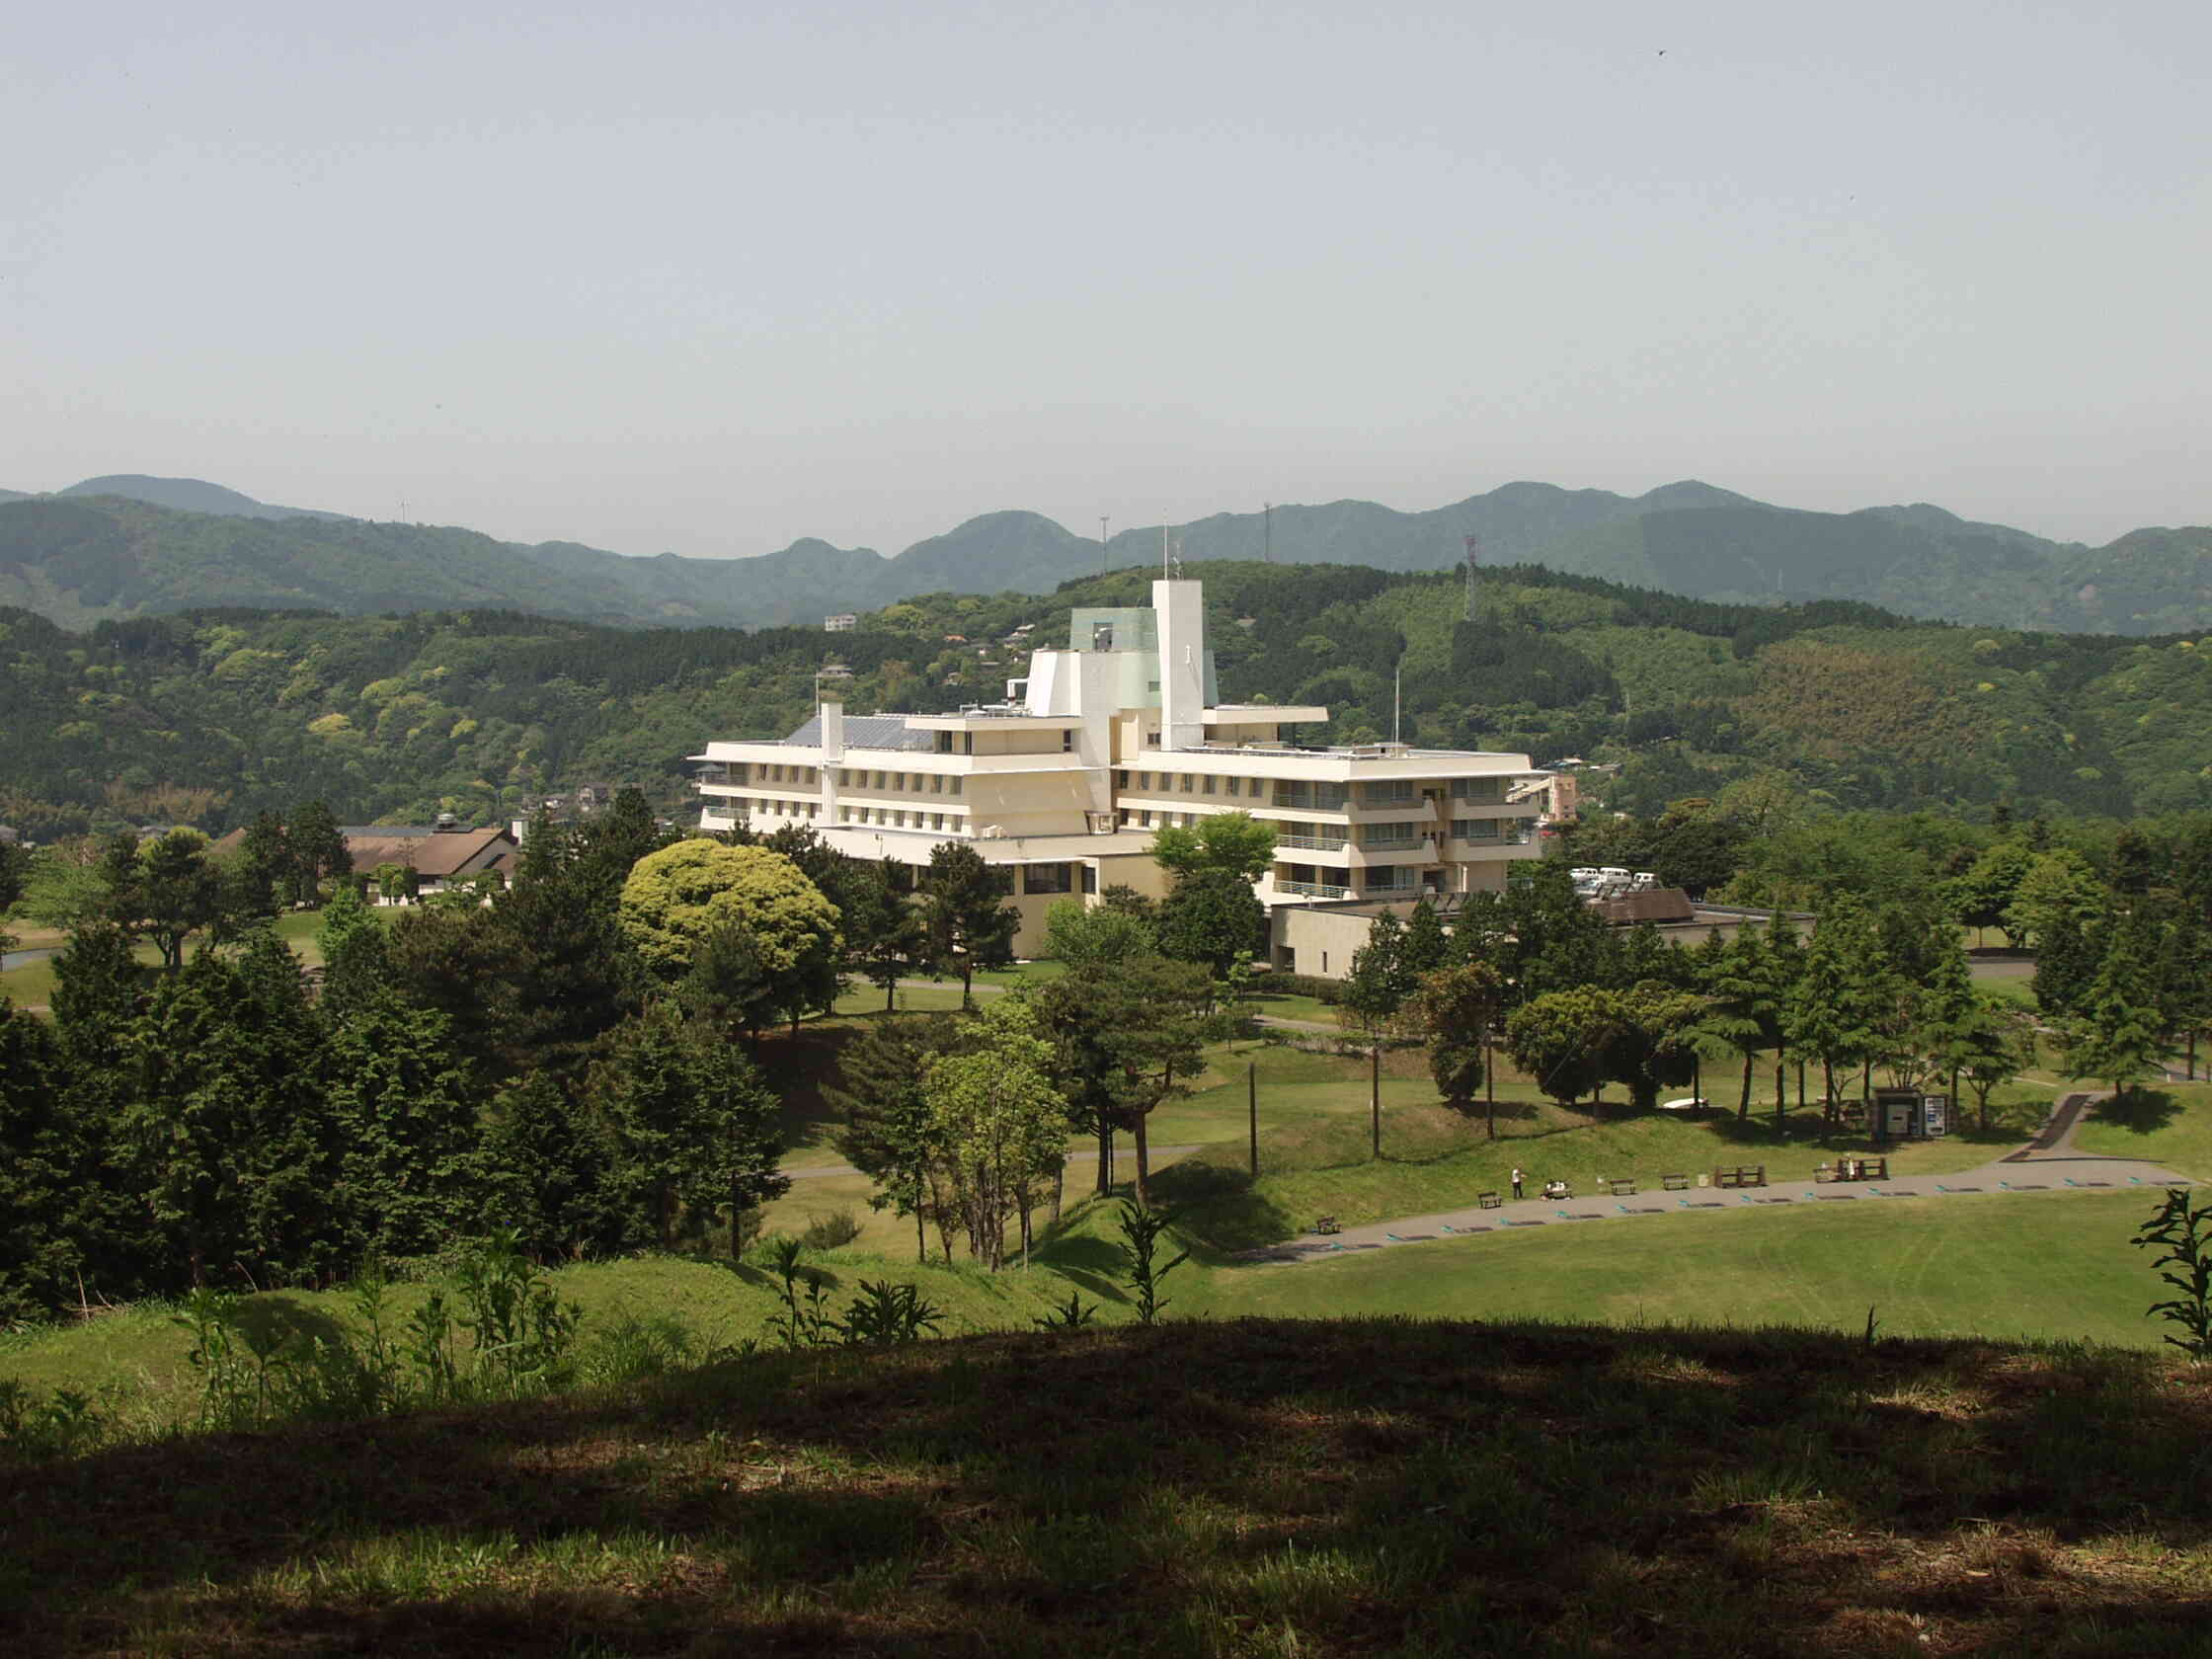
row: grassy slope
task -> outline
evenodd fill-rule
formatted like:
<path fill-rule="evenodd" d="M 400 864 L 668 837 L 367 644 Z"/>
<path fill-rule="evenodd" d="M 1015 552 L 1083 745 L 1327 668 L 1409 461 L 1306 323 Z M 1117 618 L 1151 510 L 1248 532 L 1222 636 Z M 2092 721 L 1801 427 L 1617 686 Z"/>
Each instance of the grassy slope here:
<path fill-rule="evenodd" d="M 1624 1325 L 1667 1322 L 1779 1324 L 1857 1332 L 1872 1305 L 1885 1333 L 1921 1336 L 1965 1332 L 1996 1338 L 2086 1339 L 2128 1346 L 2159 1346 L 2161 1332 L 2142 1313 L 2158 1288 L 2142 1254 L 2128 1240 L 2154 1205 L 2150 1195 L 2130 1192 L 2006 1195 L 1906 1201 L 1863 1200 L 1790 1212 L 1748 1204 L 1722 1212 L 1511 1231 L 1365 1252 L 1318 1263 L 1215 1271 L 1192 1279 L 1177 1305 L 1180 1312 L 1316 1316 L 1343 1310 L 1488 1319 L 1536 1316 Z"/>
<path fill-rule="evenodd" d="M 2212 1379 L 2117 1352 L 1851 1340 L 1794 1334 L 1254 1320 L 970 1339 L 867 1358 L 761 1357 L 593 1396 L 122 1449 L 37 1470 L 0 1466 L 0 1636 L 17 1651 L 581 1653 L 1701 1654 L 2197 1653 L 2212 1575 Z"/>
<path fill-rule="evenodd" d="M 2102 1101 L 2093 1107 L 2077 1133 L 2075 1144 L 2080 1151 L 2159 1161 L 2174 1172 L 2212 1181 L 2212 1085 L 2172 1084 L 2133 1091 L 2125 1102 Z"/>

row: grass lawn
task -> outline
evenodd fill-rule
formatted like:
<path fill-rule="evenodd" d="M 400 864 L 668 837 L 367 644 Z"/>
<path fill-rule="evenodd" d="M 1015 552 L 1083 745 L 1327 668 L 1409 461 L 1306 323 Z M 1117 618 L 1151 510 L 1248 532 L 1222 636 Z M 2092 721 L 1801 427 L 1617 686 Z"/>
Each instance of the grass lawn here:
<path fill-rule="evenodd" d="M 1654 1189 L 1667 1171 L 1693 1173 L 1721 1164 L 1765 1163 L 1772 1178 L 1810 1181 L 1815 1164 L 1842 1154 L 1878 1150 L 1863 1135 L 1823 1135 L 1818 1112 L 1788 1114 L 1789 1138 L 1778 1146 L 1771 1115 L 1743 1123 L 1727 1112 L 1694 1114 L 1591 1111 L 1500 1100 L 1498 1140 L 1486 1139 L 1482 1117 L 1463 1118 L 1436 1103 L 1433 1091 L 1385 1082 L 1382 1159 L 1373 1157 L 1363 1082 L 1262 1090 L 1261 1178 L 1253 1183 L 1241 1135 L 1186 1158 L 1160 1182 L 1156 1199 L 1178 1210 L 1193 1237 L 1210 1249 L 1234 1250 L 1296 1236 L 1325 1213 L 1347 1225 L 1472 1206 L 1481 1191 L 1507 1191 L 1512 1166 L 1523 1166 L 1532 1185 L 1559 1176 L 1587 1195 L 1599 1178 L 1631 1177 Z M 1966 1127 L 1942 1140 L 1894 1146 L 1886 1151 L 1893 1174 L 1939 1173 L 1976 1166 L 2024 1141 L 2047 1114 L 2050 1098 L 2039 1091 L 2014 1087 L 1994 1102 L 1991 1132 Z M 1268 1102 L 1279 1095 L 1303 1106 L 1288 1123 L 1269 1118 Z"/>
<path fill-rule="evenodd" d="M 2179 1174 L 2212 1181 L 2212 1087 L 2202 1083 L 2147 1086 L 2132 1090 L 2125 1099 L 2094 1102 L 2077 1132 L 2075 1144 L 2080 1150 L 2155 1161 Z"/>
<path fill-rule="evenodd" d="M 768 1355 L 561 1397 L 126 1447 L 0 1475 L 0 1636 L 12 1651 L 276 1654 L 348 1652 L 1174 1655 L 1611 1655 L 2200 1654 L 2212 1578 L 2212 1480 L 2204 1479 L 2212 1378 L 2134 1353 L 1743 1332 L 1258 1319 L 1056 1334 L 1024 1332 L 863 1355 Z"/>
<path fill-rule="evenodd" d="M 1606 1324 L 1783 1324 L 1859 1333 L 1872 1305 L 1885 1335 L 2091 1340 L 2156 1348 L 2165 1329 L 2143 1313 L 2163 1293 L 2131 1234 L 2155 1207 L 2155 1194 L 2131 1190 L 2116 1193 L 2006 1194 L 1905 1201 L 1864 1200 L 1794 1210 L 1746 1205 L 1722 1211 L 1508 1231 L 1357 1253 L 1319 1263 L 1211 1268 L 1178 1287 L 1178 1310 L 1195 1315 L 1315 1316 L 1350 1311 L 1492 1320 L 1537 1317 Z"/>
<path fill-rule="evenodd" d="M 54 982 L 52 958 L 48 957 L 0 975 L 0 991 L 21 1007 L 41 1007 L 49 1004 Z M 275 931 L 308 967 L 319 967 L 324 960 L 315 936 L 322 923 L 321 910 L 287 912 L 276 918 Z M 37 944 L 28 939 L 20 941 L 20 948 L 54 948 L 65 945 L 67 936 L 41 929 Z M 135 960 L 150 969 L 160 966 L 159 952 L 149 943 L 138 943 L 133 952 Z M 388 922 L 390 912 L 373 907 L 368 913 Z M 187 944 L 188 956 L 198 943 Z"/>

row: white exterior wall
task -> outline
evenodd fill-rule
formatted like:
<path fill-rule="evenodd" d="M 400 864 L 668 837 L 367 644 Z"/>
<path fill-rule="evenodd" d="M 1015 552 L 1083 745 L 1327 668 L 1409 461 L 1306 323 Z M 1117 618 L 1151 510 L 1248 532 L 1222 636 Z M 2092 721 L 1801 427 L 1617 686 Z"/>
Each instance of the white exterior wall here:
<path fill-rule="evenodd" d="M 1195 749 L 1206 741 L 1203 718 L 1205 698 L 1205 648 L 1203 585 L 1195 581 L 1163 581 L 1152 583 L 1152 606 L 1157 619 L 1160 672 L 1161 746 L 1170 750 Z"/>

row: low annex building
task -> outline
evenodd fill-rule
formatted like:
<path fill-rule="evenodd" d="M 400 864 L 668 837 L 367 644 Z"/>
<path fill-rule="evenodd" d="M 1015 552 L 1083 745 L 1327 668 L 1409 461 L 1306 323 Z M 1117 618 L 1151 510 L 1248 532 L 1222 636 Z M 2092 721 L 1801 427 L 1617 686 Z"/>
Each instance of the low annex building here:
<path fill-rule="evenodd" d="M 809 824 L 830 845 L 855 856 L 926 866 L 934 845 L 958 839 L 1014 875 L 1018 954 L 1038 948 L 1049 905 L 1120 885 L 1156 897 L 1167 883 L 1149 855 L 1155 830 L 1240 810 L 1277 828 L 1277 861 L 1255 888 L 1271 918 L 1275 966 L 1315 973 L 1284 918 L 1315 907 L 1502 889 L 1510 861 L 1537 855 L 1536 822 L 1549 800 L 1548 778 L 1520 753 L 1431 750 L 1391 742 L 1338 747 L 1299 744 L 1296 728 L 1328 720 L 1325 707 L 1220 704 L 1199 581 L 1157 581 L 1150 606 L 1073 610 L 1067 650 L 1035 650 L 1027 676 L 1007 681 L 1005 702 L 943 714 L 849 715 L 832 699 L 782 742 L 710 742 L 696 761 L 703 830 Z"/>

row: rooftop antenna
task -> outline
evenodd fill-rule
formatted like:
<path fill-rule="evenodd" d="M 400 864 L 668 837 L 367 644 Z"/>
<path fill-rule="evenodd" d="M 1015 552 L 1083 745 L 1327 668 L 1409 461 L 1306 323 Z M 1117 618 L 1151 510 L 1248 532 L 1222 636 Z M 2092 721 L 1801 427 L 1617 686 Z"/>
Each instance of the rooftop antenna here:
<path fill-rule="evenodd" d="M 1468 533 L 1464 538 L 1465 586 L 1463 608 L 1463 620 L 1472 622 L 1475 598 L 1475 575 L 1479 560 L 1479 537 Z"/>
<path fill-rule="evenodd" d="M 1162 580 L 1170 579 L 1170 561 L 1171 555 L 1169 533 L 1169 527 L 1163 517 L 1162 534 Z"/>

